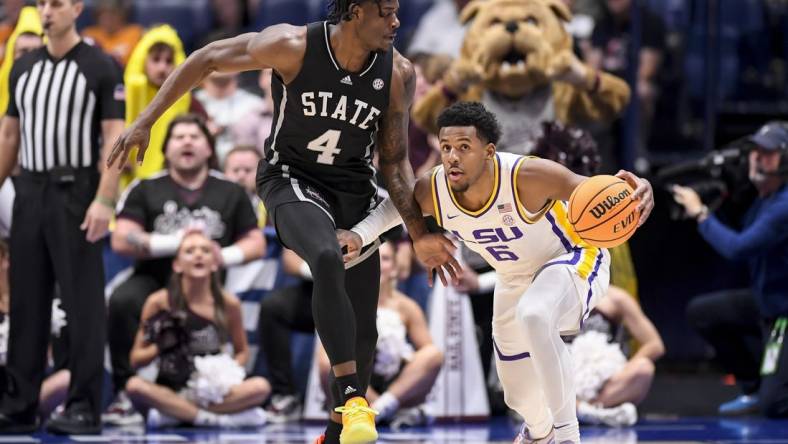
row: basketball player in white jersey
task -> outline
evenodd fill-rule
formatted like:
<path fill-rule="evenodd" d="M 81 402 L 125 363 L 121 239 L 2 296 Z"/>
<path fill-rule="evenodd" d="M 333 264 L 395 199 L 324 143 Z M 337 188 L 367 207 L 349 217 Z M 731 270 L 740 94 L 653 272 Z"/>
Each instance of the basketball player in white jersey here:
<path fill-rule="evenodd" d="M 552 161 L 496 152 L 495 147 L 501 133 L 496 117 L 478 103 L 464 102 L 448 107 L 438 119 L 442 164 L 418 181 L 414 193 L 423 213 L 435 217 L 439 225 L 484 257 L 497 271 L 493 320 L 493 335 L 497 367 L 507 404 L 524 418 L 525 422 L 514 443 L 579 443 L 579 429 L 575 409 L 576 401 L 570 357 L 560 335 L 576 333 L 599 297 L 607 292 L 609 277 L 609 252 L 593 247 L 580 240 L 567 219 L 567 202 L 572 192 L 585 178 Z M 352 259 L 363 245 L 374 241 L 379 233 L 400 223 L 393 205 L 384 204 L 350 231 L 338 231 L 339 243 L 348 247 L 346 260 Z M 653 207 L 653 191 L 648 181 L 623 171 L 617 174 L 636 189 L 632 199 L 639 199 L 640 225 L 646 220 Z"/>

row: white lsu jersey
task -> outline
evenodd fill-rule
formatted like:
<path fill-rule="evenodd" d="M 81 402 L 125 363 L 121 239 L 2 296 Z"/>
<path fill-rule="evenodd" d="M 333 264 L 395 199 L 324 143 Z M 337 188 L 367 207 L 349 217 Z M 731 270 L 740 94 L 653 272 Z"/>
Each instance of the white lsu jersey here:
<path fill-rule="evenodd" d="M 532 158 L 508 153 L 496 153 L 494 160 L 494 187 L 493 192 L 483 207 L 476 211 L 467 210 L 458 203 L 451 190 L 443 166 L 436 167 L 432 176 L 432 195 L 435 215 L 439 225 L 464 242 L 467 247 L 481 255 L 496 271 L 500 277 L 532 277 L 542 268 L 553 263 L 568 265 L 584 280 L 597 273 L 601 264 L 609 262 L 609 255 L 605 249 L 593 247 L 581 240 L 568 221 L 566 201 L 548 201 L 538 213 L 529 213 L 522 204 L 517 191 L 517 174 L 522 165 Z"/>

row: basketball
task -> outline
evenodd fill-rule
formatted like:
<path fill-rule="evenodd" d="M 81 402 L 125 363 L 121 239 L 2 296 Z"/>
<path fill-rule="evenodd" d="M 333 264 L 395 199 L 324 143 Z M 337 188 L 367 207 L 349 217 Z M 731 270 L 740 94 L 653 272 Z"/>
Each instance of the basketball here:
<path fill-rule="evenodd" d="M 639 201 L 630 199 L 635 190 L 624 180 L 610 175 L 597 175 L 585 180 L 575 189 L 570 198 L 569 205 L 569 220 L 579 237 L 591 245 L 597 247 L 610 248 L 620 245 L 630 238 L 635 232 L 640 216 L 636 209 Z"/>

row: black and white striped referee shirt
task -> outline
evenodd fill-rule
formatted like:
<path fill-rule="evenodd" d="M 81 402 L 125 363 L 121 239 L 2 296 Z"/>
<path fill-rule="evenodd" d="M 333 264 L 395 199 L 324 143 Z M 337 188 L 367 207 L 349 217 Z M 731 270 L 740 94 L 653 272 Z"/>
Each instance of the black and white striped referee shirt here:
<path fill-rule="evenodd" d="M 125 97 L 122 72 L 116 62 L 99 49 L 81 41 L 60 60 L 54 60 L 45 47 L 28 53 L 14 63 L 10 79 L 10 97 L 7 115 L 19 118 L 20 128 L 20 160 L 22 168 L 36 172 L 45 172 L 57 166 L 70 166 L 75 168 L 94 167 L 100 159 L 101 141 L 101 120 L 125 119 Z"/>

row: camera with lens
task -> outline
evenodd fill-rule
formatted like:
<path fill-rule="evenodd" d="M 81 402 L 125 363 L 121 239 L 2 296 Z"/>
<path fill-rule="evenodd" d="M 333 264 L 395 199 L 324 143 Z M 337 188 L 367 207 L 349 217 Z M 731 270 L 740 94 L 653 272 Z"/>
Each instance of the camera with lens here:
<path fill-rule="evenodd" d="M 717 211 L 725 205 L 735 214 L 740 216 L 746 209 L 755 197 L 755 190 L 749 179 L 749 165 L 748 156 L 750 151 L 756 145 L 747 138 L 741 138 L 717 150 L 712 151 L 700 158 L 681 162 L 662 168 L 656 175 L 656 183 L 671 192 L 671 185 L 681 185 L 694 189 L 711 211 Z M 670 209 L 670 216 L 672 220 L 679 220 L 687 217 L 683 207 L 671 200 Z"/>
<path fill-rule="evenodd" d="M 712 151 L 700 159 L 683 162 L 663 168 L 657 175 L 658 184 L 668 188 L 676 183 L 694 189 L 712 212 L 725 208 L 733 213 L 728 215 L 737 220 L 749 206 L 756 195 L 752 180 L 760 181 L 772 177 L 778 177 L 784 180 L 788 179 L 788 123 L 779 121 L 772 121 L 762 126 L 756 133 L 740 138 L 717 150 Z M 763 171 L 759 164 L 751 173 L 749 164 L 750 152 L 754 149 L 774 153 L 781 153 L 779 164 L 775 170 Z M 674 203 L 670 209 L 671 218 L 675 220 L 686 217 L 683 208 Z M 751 180 L 750 173 L 754 175 Z"/>

